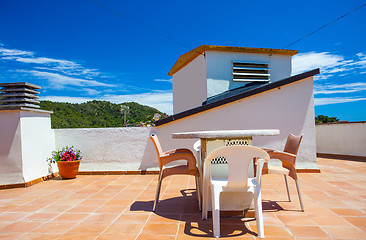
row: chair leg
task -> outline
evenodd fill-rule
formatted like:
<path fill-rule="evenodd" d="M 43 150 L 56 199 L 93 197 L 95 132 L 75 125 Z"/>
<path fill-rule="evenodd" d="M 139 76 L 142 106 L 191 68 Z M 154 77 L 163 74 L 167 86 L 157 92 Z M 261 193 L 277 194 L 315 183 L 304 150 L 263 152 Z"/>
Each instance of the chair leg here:
<path fill-rule="evenodd" d="M 261 191 L 260 186 L 257 186 L 257 187 L 254 193 L 255 212 L 256 220 L 258 235 L 259 238 L 264 238 L 264 234 L 263 217 L 262 208 Z"/>
<path fill-rule="evenodd" d="M 219 202 L 220 196 L 220 192 L 214 185 L 211 189 L 212 193 L 212 209 L 213 227 L 213 235 L 215 238 L 219 238 L 220 236 L 220 200 Z"/>
<path fill-rule="evenodd" d="M 195 177 L 196 187 L 196 191 L 198 202 L 200 212 L 202 210 L 201 207 L 202 207 L 201 202 L 201 191 L 200 187 L 199 178 L 198 176 Z"/>
<path fill-rule="evenodd" d="M 159 178 L 156 191 L 156 194 L 153 206 L 153 212 L 157 211 L 156 210 L 156 207 L 159 200 L 159 198 L 161 187 L 162 180 L 160 175 L 159 174 Z"/>
<path fill-rule="evenodd" d="M 287 192 L 289 202 L 291 202 L 291 199 L 289 189 L 287 178 L 287 175 L 284 175 L 285 181 Z"/>
<path fill-rule="evenodd" d="M 304 208 L 302 200 L 299 186 L 298 179 L 295 180 L 296 183 L 297 191 L 299 199 L 299 200 L 301 207 L 301 211 L 304 212 Z"/>

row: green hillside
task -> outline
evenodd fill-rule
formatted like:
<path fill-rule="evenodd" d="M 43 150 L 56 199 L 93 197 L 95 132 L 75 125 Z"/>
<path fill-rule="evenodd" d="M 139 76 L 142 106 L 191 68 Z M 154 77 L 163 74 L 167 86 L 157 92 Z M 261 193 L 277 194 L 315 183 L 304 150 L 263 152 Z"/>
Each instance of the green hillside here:
<path fill-rule="evenodd" d="M 127 126 L 138 126 L 140 122 L 147 123 L 147 124 L 153 121 L 153 117 L 155 113 L 159 113 L 163 118 L 166 114 L 161 112 L 154 108 L 148 106 L 144 106 L 134 102 L 116 104 L 106 101 L 94 101 L 78 104 L 65 103 L 46 101 L 41 101 L 40 104 L 42 110 L 50 110 L 54 112 L 51 116 L 51 120 L 52 128 L 93 128 L 116 127 L 124 127 L 124 117 L 120 110 L 122 104 L 129 106 L 129 112 L 126 117 Z"/>

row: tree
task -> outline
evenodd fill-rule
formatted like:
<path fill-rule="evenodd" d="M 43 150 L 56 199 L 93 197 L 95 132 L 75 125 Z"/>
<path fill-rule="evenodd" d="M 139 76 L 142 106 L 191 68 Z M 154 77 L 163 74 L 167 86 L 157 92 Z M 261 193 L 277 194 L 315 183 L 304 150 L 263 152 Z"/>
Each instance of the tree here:
<path fill-rule="evenodd" d="M 335 122 L 339 122 L 339 119 L 335 117 L 330 117 L 323 115 L 317 115 L 319 116 L 315 117 L 315 122 L 318 123 L 326 123 Z"/>

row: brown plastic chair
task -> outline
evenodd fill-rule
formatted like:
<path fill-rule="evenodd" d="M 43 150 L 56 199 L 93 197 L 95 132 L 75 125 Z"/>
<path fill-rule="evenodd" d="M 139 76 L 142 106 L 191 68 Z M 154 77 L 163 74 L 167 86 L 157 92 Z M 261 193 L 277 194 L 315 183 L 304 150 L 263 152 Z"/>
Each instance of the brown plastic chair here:
<path fill-rule="evenodd" d="M 304 208 L 302 200 L 297 176 L 295 167 L 297 154 L 299 149 L 300 144 L 303 137 L 303 135 L 298 136 L 292 135 L 294 134 L 289 134 L 283 151 L 277 151 L 272 149 L 262 148 L 269 153 L 270 159 L 279 159 L 282 163 L 282 167 L 273 166 L 269 166 L 266 162 L 263 167 L 263 174 L 282 174 L 284 175 L 287 192 L 289 201 L 291 201 L 287 179 L 287 175 L 291 177 L 295 180 L 299 200 L 301 207 L 301 211 L 304 211 Z"/>
<path fill-rule="evenodd" d="M 191 150 L 183 148 L 171 150 L 169 151 L 163 152 L 157 135 L 153 133 L 150 138 L 154 144 L 158 156 L 159 162 L 159 167 L 160 171 L 156 193 L 153 209 L 155 213 L 156 208 L 159 198 L 161 187 L 162 180 L 166 177 L 172 175 L 191 175 L 195 176 L 197 195 L 199 203 L 199 209 L 201 205 L 200 200 L 200 190 L 198 180 L 199 182 L 199 171 L 196 165 L 196 160 Z M 183 164 L 171 166 L 167 167 L 166 164 L 173 162 L 178 160 L 186 160 L 188 164 Z"/>

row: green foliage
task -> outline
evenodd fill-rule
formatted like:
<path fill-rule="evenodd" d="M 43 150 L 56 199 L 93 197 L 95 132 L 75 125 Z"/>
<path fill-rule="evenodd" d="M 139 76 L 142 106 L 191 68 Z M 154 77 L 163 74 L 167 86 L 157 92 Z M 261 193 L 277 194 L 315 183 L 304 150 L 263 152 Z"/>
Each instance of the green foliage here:
<path fill-rule="evenodd" d="M 55 112 L 51 115 L 51 120 L 52 128 L 96 128 L 119 127 L 124 127 L 124 118 L 120 108 L 121 105 L 125 105 L 129 106 L 129 112 L 126 116 L 127 127 L 138 126 L 139 122 L 149 123 L 153 122 L 154 113 L 159 113 L 163 118 L 166 114 L 161 112 L 154 108 L 148 106 L 144 106 L 134 102 L 131 102 L 116 104 L 106 101 L 94 101 L 78 104 L 65 103 L 46 101 L 41 101 L 40 103 L 41 109 Z"/>
<path fill-rule="evenodd" d="M 338 122 L 339 120 L 338 118 L 334 117 L 330 117 L 323 115 L 317 115 L 319 116 L 315 117 L 315 122 L 318 123 L 323 123 Z"/>

